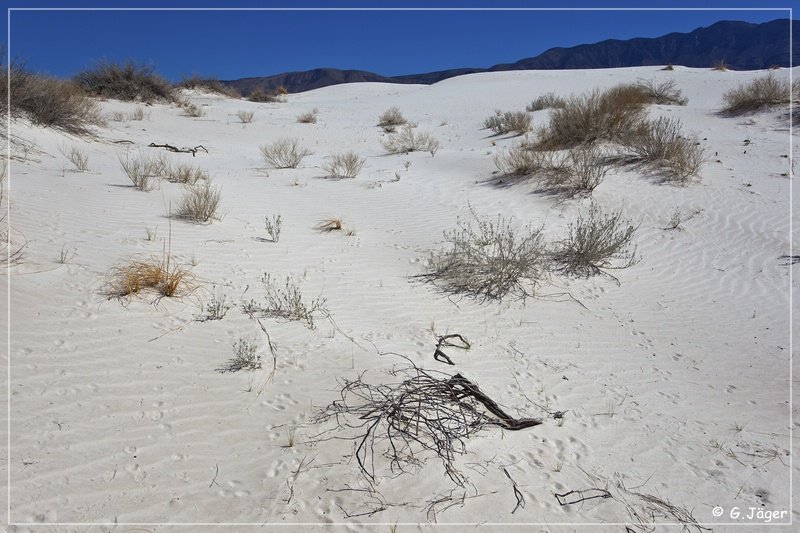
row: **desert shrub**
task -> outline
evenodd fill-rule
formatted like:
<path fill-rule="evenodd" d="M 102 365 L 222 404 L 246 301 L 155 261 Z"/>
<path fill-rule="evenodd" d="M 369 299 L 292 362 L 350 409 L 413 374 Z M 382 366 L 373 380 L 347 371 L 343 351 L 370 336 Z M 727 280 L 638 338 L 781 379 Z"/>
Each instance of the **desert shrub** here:
<path fill-rule="evenodd" d="M 553 258 L 559 270 L 569 275 L 588 276 L 595 275 L 607 269 L 615 269 L 626 268 L 637 263 L 636 248 L 631 242 L 636 228 L 622 217 L 621 210 L 605 214 L 594 202 L 590 207 L 587 216 L 581 214 L 575 223 L 569 225 L 567 237 L 557 245 L 553 254 Z"/>
<path fill-rule="evenodd" d="M 538 147 L 548 149 L 557 149 L 568 148 L 597 141 L 615 141 L 632 130 L 644 119 L 644 106 L 647 102 L 646 96 L 639 90 L 633 90 L 628 86 L 620 86 L 603 92 L 595 91 L 587 95 L 571 97 L 565 101 L 565 106 L 552 111 L 549 124 L 539 132 Z"/>
<path fill-rule="evenodd" d="M 447 248 L 431 255 L 427 272 L 417 277 L 433 283 L 446 292 L 463 294 L 482 299 L 501 299 L 510 294 L 523 296 L 533 295 L 541 280 L 548 271 L 549 257 L 544 245 L 540 229 L 533 229 L 529 226 L 517 229 L 510 221 L 499 215 L 496 220 L 476 220 L 476 226 L 459 220 L 458 228 L 444 233 Z"/>
<path fill-rule="evenodd" d="M 532 124 L 532 120 L 531 116 L 524 112 L 503 112 L 499 110 L 495 110 L 495 115 L 488 118 L 484 121 L 484 127 L 492 130 L 498 134 L 504 134 L 512 132 L 518 135 L 522 135 L 531 130 Z"/>
<path fill-rule="evenodd" d="M 76 171 L 81 172 L 85 172 L 89 170 L 89 158 L 86 152 L 74 146 L 69 148 L 65 147 L 59 147 L 60 152 L 72 163 Z"/>
<path fill-rule="evenodd" d="M 629 163 L 646 165 L 661 170 L 666 181 L 685 182 L 698 173 L 702 165 L 704 150 L 696 138 L 683 136 L 681 128 L 681 123 L 679 119 L 661 117 L 653 121 L 644 122 L 635 130 L 621 141 L 627 153 L 621 158 Z"/>
<path fill-rule="evenodd" d="M 321 221 L 313 228 L 322 233 L 328 233 L 336 231 L 342 231 L 344 227 L 343 222 L 341 218 L 332 218 Z"/>
<path fill-rule="evenodd" d="M 674 67 L 672 63 L 670 63 L 661 69 L 663 71 L 673 71 L 674 69 Z"/>
<path fill-rule="evenodd" d="M 234 356 L 228 361 L 225 367 L 218 370 L 222 372 L 236 372 L 241 370 L 254 371 L 262 368 L 262 360 L 261 355 L 257 353 L 258 346 L 254 340 L 240 338 L 233 345 Z"/>
<path fill-rule="evenodd" d="M 145 112 L 144 108 L 140 106 L 136 106 L 130 116 L 130 120 L 139 121 L 143 120 L 146 116 L 147 115 Z"/>
<path fill-rule="evenodd" d="M 205 79 L 193 74 L 193 76 L 182 79 L 175 87 L 179 88 L 197 90 L 201 90 L 226 96 L 233 98 L 240 98 L 241 94 L 236 88 L 226 85 L 219 80 L 213 78 Z"/>
<path fill-rule="evenodd" d="M 257 88 L 250 93 L 246 98 L 250 101 L 260 103 L 276 103 L 283 102 L 284 100 L 281 95 L 286 93 L 269 92 L 265 92 L 263 89 Z"/>
<path fill-rule="evenodd" d="M 182 108 L 186 116 L 193 117 L 195 118 L 205 116 L 205 112 L 204 108 L 193 103 L 186 102 L 188 103 L 183 104 Z"/>
<path fill-rule="evenodd" d="M 243 306 L 245 311 L 251 315 L 260 314 L 264 316 L 304 322 L 308 328 L 315 329 L 314 315 L 329 316 L 329 311 L 326 306 L 326 299 L 321 297 L 314 299 L 309 302 L 305 300 L 301 292 L 292 278 L 287 276 L 282 286 L 269 274 L 265 273 L 262 277 L 262 283 L 265 289 L 265 301 L 264 305 L 259 304 L 252 300 Z"/>
<path fill-rule="evenodd" d="M 265 227 L 266 231 L 272 242 L 276 243 L 279 242 L 281 231 L 282 223 L 282 219 L 280 214 L 274 215 L 270 218 L 269 216 L 265 216 Z"/>
<path fill-rule="evenodd" d="M 207 181 L 210 179 L 207 171 L 188 164 L 182 164 L 177 166 L 171 167 L 166 170 L 166 179 L 171 182 L 191 185 L 195 185 L 198 181 L 203 180 Z"/>
<path fill-rule="evenodd" d="M 118 112 L 112 112 L 109 117 L 112 121 L 117 122 L 122 122 L 126 120 L 126 115 L 122 112 L 116 111 Z"/>
<path fill-rule="evenodd" d="M 688 101 L 675 86 L 674 80 L 668 80 L 661 82 L 657 82 L 654 80 L 639 80 L 635 86 L 644 93 L 648 103 L 652 104 L 669 105 L 686 105 Z"/>
<path fill-rule="evenodd" d="M 0 116 L 6 115 L 9 110 L 5 102 L 10 101 L 10 112 L 13 117 L 26 116 L 33 124 L 59 129 L 68 133 L 78 135 L 90 134 L 92 125 L 99 125 L 103 123 L 97 103 L 86 95 L 75 83 L 29 72 L 21 65 L 13 64 L 6 67 L 0 60 L 0 100 L 5 103 L 0 107 Z"/>
<path fill-rule="evenodd" d="M 366 160 L 360 157 L 354 152 L 345 152 L 347 153 L 335 154 L 327 162 L 323 164 L 322 169 L 326 172 L 328 176 L 339 179 L 351 178 L 355 178 L 361 170 Z"/>
<path fill-rule="evenodd" d="M 142 101 L 146 102 L 161 101 L 167 101 L 171 102 L 175 100 L 175 92 L 171 84 L 154 72 L 154 67 L 129 61 L 124 64 L 109 62 L 100 62 L 94 67 L 81 72 L 74 78 L 76 83 L 84 90 L 90 94 L 106 98 L 113 98 L 126 101 Z"/>
<path fill-rule="evenodd" d="M 315 124 L 317 121 L 318 108 L 314 108 L 312 111 L 306 112 L 301 114 L 297 116 L 297 123 L 304 123 Z"/>
<path fill-rule="evenodd" d="M 255 111 L 238 110 L 237 115 L 241 123 L 248 123 L 252 122 L 255 112 Z"/>
<path fill-rule="evenodd" d="M 401 153 L 407 153 L 417 151 L 428 151 L 434 156 L 440 145 L 438 141 L 427 133 L 423 132 L 416 132 L 410 125 L 406 124 L 398 132 L 387 135 L 387 138 L 381 141 L 382 146 L 390 153 L 394 154 Z"/>
<path fill-rule="evenodd" d="M 193 292 L 197 287 L 192 274 L 186 269 L 177 265 L 170 265 L 170 254 L 165 254 L 163 258 L 153 258 L 146 260 L 133 260 L 125 264 L 113 268 L 106 289 L 106 294 L 110 297 L 123 297 L 138 294 L 146 290 L 151 290 L 162 296 L 169 297 L 174 297 Z"/>
<path fill-rule="evenodd" d="M 163 156 L 151 158 L 141 154 L 137 156 L 129 156 L 119 158 L 120 164 L 123 170 L 133 184 L 134 187 L 145 192 L 152 190 L 155 186 L 154 179 L 164 175 L 169 171 L 169 164 Z"/>
<path fill-rule="evenodd" d="M 267 164 L 279 169 L 284 168 L 295 168 L 299 165 L 303 158 L 313 153 L 312 152 L 300 146 L 299 140 L 292 138 L 281 138 L 269 145 L 264 145 L 260 146 L 260 150 L 264 159 Z"/>
<path fill-rule="evenodd" d="M 227 298 L 224 294 L 220 295 L 215 290 L 211 294 L 209 301 L 201 305 L 201 311 L 203 314 L 196 319 L 201 322 L 210 321 L 222 320 L 225 316 L 232 306 L 228 303 Z"/>
<path fill-rule="evenodd" d="M 566 171 L 564 157 L 557 152 L 544 150 L 536 150 L 525 144 L 518 144 L 494 156 L 495 165 L 504 176 L 511 177 L 529 177 L 541 174 L 560 174 Z"/>
<path fill-rule="evenodd" d="M 728 66 L 726 62 L 723 60 L 716 60 L 712 65 L 712 70 L 717 71 L 721 71 L 723 72 L 728 70 Z"/>
<path fill-rule="evenodd" d="M 177 217 L 201 223 L 210 222 L 218 218 L 216 214 L 221 198 L 221 192 L 212 186 L 211 181 L 207 179 L 203 181 L 188 187 L 178 206 Z"/>
<path fill-rule="evenodd" d="M 394 127 L 404 125 L 408 122 L 399 108 L 395 106 L 390 108 L 380 115 L 379 120 L 377 125 L 384 128 L 389 127 Z"/>
<path fill-rule="evenodd" d="M 724 106 L 722 110 L 723 114 L 734 116 L 750 113 L 785 105 L 789 103 L 792 97 L 789 81 L 777 78 L 772 72 L 762 77 L 757 78 L 747 84 L 743 84 L 738 87 L 727 92 L 723 96 Z"/>
<path fill-rule="evenodd" d="M 531 103 L 526 106 L 526 111 L 533 112 L 550 108 L 561 108 L 565 106 L 565 102 L 564 99 L 558 96 L 553 92 L 548 92 L 532 101 Z"/>

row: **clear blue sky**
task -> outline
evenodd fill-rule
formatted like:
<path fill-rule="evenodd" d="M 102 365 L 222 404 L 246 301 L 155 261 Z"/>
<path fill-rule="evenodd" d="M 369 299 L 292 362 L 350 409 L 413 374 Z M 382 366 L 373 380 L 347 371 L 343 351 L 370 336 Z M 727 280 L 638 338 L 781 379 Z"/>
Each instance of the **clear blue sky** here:
<path fill-rule="evenodd" d="M 688 7 L 763 7 L 765 1 L 716 0 L 676 1 L 661 3 L 625 0 L 594 1 L 476 0 L 340 0 L 292 0 L 170 1 L 28 0 L 2 0 L 7 8 L 53 7 L 301 7 L 579 7 L 673 8 L 668 10 L 595 11 L 231 11 L 39 11 L 11 10 L 11 57 L 24 61 L 30 69 L 67 78 L 99 60 L 133 60 L 154 65 L 159 73 L 173 81 L 191 73 L 229 79 L 324 67 L 367 70 L 386 75 L 410 74 L 459 67 L 486 67 L 537 55 L 552 47 L 565 47 L 615 38 L 654 37 L 673 32 L 685 32 L 723 20 L 742 20 L 760 22 L 789 17 L 788 11 L 717 10 L 697 11 L 679 10 Z M 799 0 L 785 0 L 770 7 L 793 7 Z"/>

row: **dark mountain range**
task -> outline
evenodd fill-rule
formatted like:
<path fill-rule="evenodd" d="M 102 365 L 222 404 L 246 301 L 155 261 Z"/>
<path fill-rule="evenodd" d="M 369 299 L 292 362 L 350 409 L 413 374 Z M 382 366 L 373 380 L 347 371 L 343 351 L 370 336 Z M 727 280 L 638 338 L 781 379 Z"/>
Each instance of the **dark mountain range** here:
<path fill-rule="evenodd" d="M 580 69 L 607 68 L 675 64 L 690 67 L 710 67 L 716 62 L 723 61 L 730 69 L 745 70 L 764 69 L 775 65 L 789 67 L 790 26 L 788 18 L 759 24 L 736 21 L 723 21 L 686 33 L 672 33 L 656 38 L 638 38 L 626 40 L 609 40 L 566 48 L 552 48 L 539 55 L 509 64 L 500 64 L 487 68 L 463 68 L 391 77 L 365 71 L 326 68 L 225 81 L 246 95 L 257 88 L 269 93 L 283 85 L 291 94 L 337 84 L 363 82 L 430 84 L 449 78 L 470 73 L 517 70 Z M 792 37 L 793 53 L 797 56 L 800 52 L 800 25 L 795 24 Z"/>

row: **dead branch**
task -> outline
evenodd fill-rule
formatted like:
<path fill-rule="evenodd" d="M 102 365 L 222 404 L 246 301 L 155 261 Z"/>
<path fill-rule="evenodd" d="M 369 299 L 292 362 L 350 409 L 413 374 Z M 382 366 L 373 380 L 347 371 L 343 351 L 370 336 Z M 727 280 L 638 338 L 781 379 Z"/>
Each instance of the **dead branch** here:
<path fill-rule="evenodd" d="M 567 505 L 579 503 L 588 500 L 598 498 L 606 499 L 612 497 L 608 490 L 596 488 L 589 488 L 591 489 L 574 490 L 561 494 L 556 493 L 555 496 L 560 505 Z"/>
<path fill-rule="evenodd" d="M 466 350 L 469 350 L 471 347 L 470 343 L 460 334 L 448 334 L 450 335 L 437 336 L 437 345 L 434 354 L 434 358 L 436 361 L 443 362 L 451 366 L 455 364 L 441 349 L 443 347 L 453 347 Z M 454 339 L 457 338 L 461 343 L 453 343 L 448 339 Z"/>
<path fill-rule="evenodd" d="M 194 158 L 197 152 L 201 149 L 207 153 L 209 153 L 207 149 L 201 145 L 196 146 L 192 148 L 186 147 L 182 148 L 178 148 L 175 146 L 167 144 L 161 144 L 151 143 L 147 146 L 158 148 L 164 148 L 171 152 L 180 153 L 191 153 Z"/>
<path fill-rule="evenodd" d="M 502 468 L 503 471 L 508 478 L 512 483 L 513 492 L 516 499 L 516 505 L 510 514 L 514 514 L 520 507 L 523 508 L 525 507 L 525 500 L 523 495 L 518 489 L 517 484 L 513 478 L 510 475 L 506 468 Z"/>

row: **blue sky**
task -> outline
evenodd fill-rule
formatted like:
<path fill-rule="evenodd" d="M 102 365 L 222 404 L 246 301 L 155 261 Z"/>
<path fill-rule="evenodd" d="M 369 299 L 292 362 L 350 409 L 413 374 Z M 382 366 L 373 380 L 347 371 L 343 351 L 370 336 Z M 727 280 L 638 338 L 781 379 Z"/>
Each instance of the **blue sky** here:
<path fill-rule="evenodd" d="M 4 0 L 6 6 L 14 8 L 45 7 L 233 7 L 425 7 L 576 7 L 634 8 L 628 11 L 289 11 L 29 11 L 16 9 L 10 12 L 11 56 L 25 62 L 30 69 L 67 78 L 99 60 L 133 60 L 154 65 L 159 73 L 172 80 L 192 74 L 230 79 L 323 67 L 367 70 L 386 75 L 410 74 L 459 67 L 484 67 L 534 56 L 552 47 L 584 44 L 612 38 L 653 37 L 676 31 L 685 32 L 723 20 L 767 21 L 790 16 L 788 11 L 745 10 L 688 11 L 679 8 L 758 7 L 765 2 L 725 1 L 676 1 L 659 4 L 643 1 L 502 1 L 474 0 L 338 1 L 307 0 L 303 2 L 252 1 L 224 2 L 207 0 L 162 2 L 150 1 L 109 2 L 44 0 L 39 2 Z M 768 5 L 791 8 L 797 0 Z M 635 8 L 671 8 L 652 12 Z"/>

